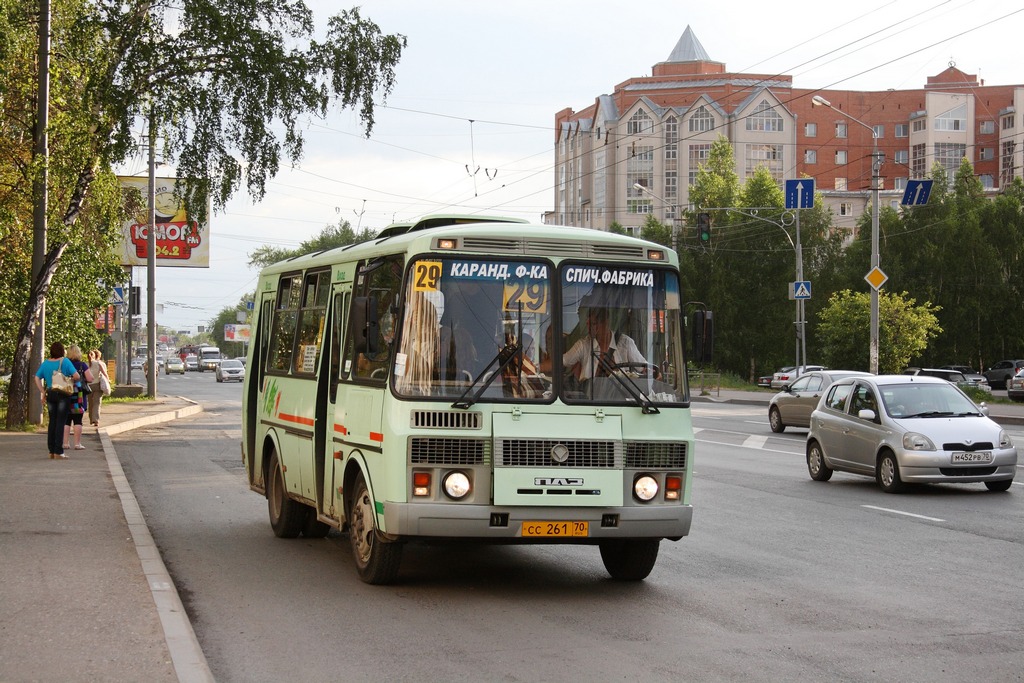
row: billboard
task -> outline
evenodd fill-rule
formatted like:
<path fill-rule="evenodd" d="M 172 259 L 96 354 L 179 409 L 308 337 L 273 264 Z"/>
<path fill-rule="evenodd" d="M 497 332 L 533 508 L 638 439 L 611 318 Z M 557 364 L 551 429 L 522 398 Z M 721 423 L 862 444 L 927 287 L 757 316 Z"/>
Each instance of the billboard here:
<path fill-rule="evenodd" d="M 251 326 L 247 324 L 224 324 L 224 342 L 241 342 L 246 343 L 250 341 Z"/>
<path fill-rule="evenodd" d="M 154 231 L 155 243 L 155 265 L 160 266 L 185 267 L 209 267 L 209 226 L 187 220 L 183 206 L 174 196 L 175 178 L 155 178 L 155 191 L 156 226 Z M 138 215 L 133 216 L 123 225 L 122 254 L 121 264 L 127 266 L 148 266 L 148 207 Z M 149 178 L 118 176 L 122 188 L 134 188 L 140 192 L 145 203 L 149 190 Z"/>

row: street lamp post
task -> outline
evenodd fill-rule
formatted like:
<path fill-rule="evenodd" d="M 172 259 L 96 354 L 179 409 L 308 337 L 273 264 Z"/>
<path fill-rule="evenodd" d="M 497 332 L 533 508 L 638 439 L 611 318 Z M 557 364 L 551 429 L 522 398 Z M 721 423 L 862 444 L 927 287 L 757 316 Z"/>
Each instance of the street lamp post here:
<path fill-rule="evenodd" d="M 671 245 L 673 250 L 677 250 L 677 228 L 679 220 L 677 216 L 677 204 L 671 204 L 673 215 L 671 230 Z M 663 198 L 657 195 L 650 189 L 638 182 L 633 184 L 634 188 L 662 202 L 664 206 L 669 206 L 669 203 Z"/>
<path fill-rule="evenodd" d="M 872 200 L 871 266 L 872 272 L 880 266 L 879 250 L 879 206 L 880 172 L 882 161 L 878 148 L 878 136 L 875 128 L 844 112 L 831 105 L 830 101 L 816 94 L 812 99 L 812 106 L 824 106 L 834 110 L 863 127 L 871 131 L 873 143 L 872 160 L 872 182 L 871 186 Z M 872 286 L 871 291 L 869 366 L 869 371 L 874 374 L 878 374 L 879 348 L 879 293 L 877 288 Z"/>

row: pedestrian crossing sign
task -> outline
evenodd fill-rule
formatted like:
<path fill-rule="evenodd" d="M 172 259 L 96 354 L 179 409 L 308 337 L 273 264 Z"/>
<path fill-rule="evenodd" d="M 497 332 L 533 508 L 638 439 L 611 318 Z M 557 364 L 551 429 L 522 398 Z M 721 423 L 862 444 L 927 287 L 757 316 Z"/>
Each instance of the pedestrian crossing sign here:
<path fill-rule="evenodd" d="M 805 300 L 811 298 L 811 281 L 797 281 L 791 283 L 790 296 L 788 297 L 792 300 Z"/>

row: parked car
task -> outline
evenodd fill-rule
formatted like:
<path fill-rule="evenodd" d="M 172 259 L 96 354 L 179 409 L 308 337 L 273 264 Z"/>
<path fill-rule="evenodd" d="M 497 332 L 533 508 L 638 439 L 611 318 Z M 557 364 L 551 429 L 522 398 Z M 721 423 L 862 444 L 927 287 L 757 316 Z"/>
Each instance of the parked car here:
<path fill-rule="evenodd" d="M 822 393 L 833 382 L 841 378 L 870 374 L 858 371 L 829 370 L 825 371 L 812 371 L 801 376 L 791 384 L 786 386 L 771 399 L 768 410 L 769 422 L 772 432 L 781 433 L 788 426 L 805 428 L 809 427 L 811 414 L 816 408 Z"/>
<path fill-rule="evenodd" d="M 758 377 L 756 384 L 758 387 L 762 387 L 767 388 L 771 387 L 771 382 L 773 378 L 773 375 L 766 375 Z"/>
<path fill-rule="evenodd" d="M 893 493 L 903 490 L 906 484 L 983 482 L 990 491 L 1007 491 L 1011 485 L 1017 468 L 1017 451 L 1006 431 L 992 420 L 955 385 L 941 379 L 927 376 L 884 375 L 850 377 L 838 380 L 826 390 L 812 415 L 806 450 L 807 470 L 814 481 L 829 481 L 835 470 L 873 477 L 884 492 Z"/>
<path fill-rule="evenodd" d="M 770 384 L 771 388 L 780 389 L 793 381 L 799 376 L 808 372 L 826 370 L 826 366 L 816 365 L 807 365 L 798 367 L 792 366 L 784 367 L 774 374 Z"/>
<path fill-rule="evenodd" d="M 1007 397 L 1014 401 L 1024 401 L 1024 369 L 1021 369 L 1011 378 L 1007 384 Z"/>
<path fill-rule="evenodd" d="M 193 354 L 189 354 L 191 355 L 187 355 L 184 361 L 186 370 L 189 371 L 198 371 L 198 358 Z"/>
<path fill-rule="evenodd" d="M 1018 370 L 1024 367 L 1024 360 L 1004 360 L 996 363 L 992 366 L 984 371 L 983 373 L 992 388 L 1006 388 L 1008 380 L 1014 376 Z"/>
<path fill-rule="evenodd" d="M 185 364 L 178 356 L 171 356 L 165 361 L 164 368 L 167 375 L 174 373 L 183 374 L 185 373 Z"/>
<path fill-rule="evenodd" d="M 215 370 L 216 382 L 235 381 L 243 381 L 245 376 L 245 367 L 241 362 L 236 359 L 226 359 L 219 362 Z"/>
<path fill-rule="evenodd" d="M 939 369 L 949 370 L 953 370 L 961 372 L 969 383 L 975 388 L 980 389 L 991 394 L 991 388 L 986 377 L 982 374 L 975 371 L 969 366 L 963 365 L 944 365 Z"/>
<path fill-rule="evenodd" d="M 977 376 L 979 379 L 972 380 L 963 373 L 957 370 L 941 368 L 922 368 L 912 367 L 904 370 L 903 374 L 908 375 L 920 375 L 936 377 L 956 384 L 962 388 L 972 387 L 981 389 L 985 391 L 991 392 L 991 388 L 983 376 Z"/>

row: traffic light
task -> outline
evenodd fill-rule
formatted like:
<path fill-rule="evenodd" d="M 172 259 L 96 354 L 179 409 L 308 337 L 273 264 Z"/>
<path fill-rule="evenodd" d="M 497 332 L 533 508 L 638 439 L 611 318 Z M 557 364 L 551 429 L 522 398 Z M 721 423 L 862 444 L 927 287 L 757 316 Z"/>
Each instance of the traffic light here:
<path fill-rule="evenodd" d="M 697 230 L 699 241 L 704 244 L 706 244 L 710 241 L 711 233 L 711 218 L 709 213 L 703 212 L 697 213 Z"/>

